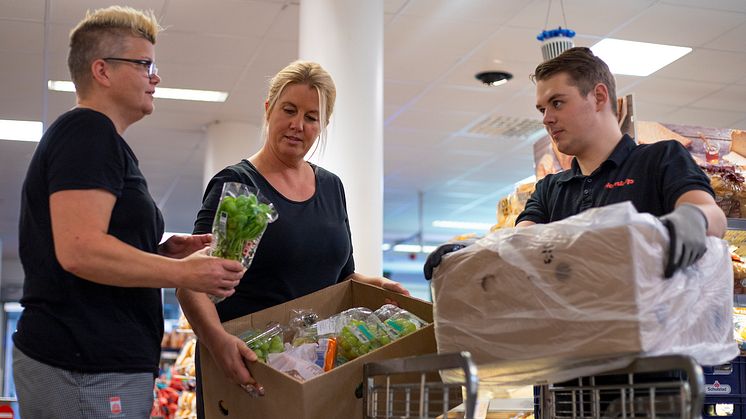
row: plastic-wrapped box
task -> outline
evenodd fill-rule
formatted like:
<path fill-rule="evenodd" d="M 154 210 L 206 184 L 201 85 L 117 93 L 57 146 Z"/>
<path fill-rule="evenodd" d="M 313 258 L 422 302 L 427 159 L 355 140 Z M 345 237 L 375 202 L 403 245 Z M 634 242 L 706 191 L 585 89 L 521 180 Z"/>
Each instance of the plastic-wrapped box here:
<path fill-rule="evenodd" d="M 478 364 L 501 364 L 491 374 L 507 383 L 554 382 L 622 367 L 638 355 L 686 354 L 692 356 L 702 365 L 718 365 L 738 355 L 732 332 L 733 276 L 726 242 L 708 237 L 708 251 L 694 266 L 678 272 L 670 279 L 663 279 L 664 262 L 668 251 L 668 232 L 654 216 L 637 213 L 630 202 L 590 210 L 559 222 L 522 228 L 498 230 L 464 249 L 447 255 L 435 272 L 433 283 L 435 331 L 439 352 L 470 351 Z M 480 379 L 490 375 L 490 369 L 480 367 Z"/>

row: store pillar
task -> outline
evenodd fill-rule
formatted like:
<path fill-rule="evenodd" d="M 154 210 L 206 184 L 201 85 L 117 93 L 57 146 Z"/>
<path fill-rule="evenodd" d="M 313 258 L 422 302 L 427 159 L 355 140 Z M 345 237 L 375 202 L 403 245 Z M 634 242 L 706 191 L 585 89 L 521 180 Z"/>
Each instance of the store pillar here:
<path fill-rule="evenodd" d="M 206 141 L 205 160 L 203 176 L 203 187 L 206 187 L 211 178 L 218 172 L 226 167 L 237 163 L 242 159 L 248 158 L 260 149 L 264 141 L 261 132 L 261 127 L 249 123 L 216 121 L 208 126 L 205 135 Z"/>
<path fill-rule="evenodd" d="M 342 0 L 302 0 L 300 7 L 299 58 L 320 63 L 333 77 L 337 90 L 336 104 L 328 131 L 328 142 L 322 156 L 318 152 L 309 159 L 338 175 L 344 184 L 352 233 L 356 271 L 369 275 L 382 275 L 383 203 L 383 0 L 354 1 Z"/>

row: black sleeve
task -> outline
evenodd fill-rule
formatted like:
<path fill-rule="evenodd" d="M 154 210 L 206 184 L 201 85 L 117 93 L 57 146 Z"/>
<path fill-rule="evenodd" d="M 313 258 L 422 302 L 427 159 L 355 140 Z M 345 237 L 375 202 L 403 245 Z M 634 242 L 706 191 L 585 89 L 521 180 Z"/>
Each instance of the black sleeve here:
<path fill-rule="evenodd" d="M 350 242 L 350 249 L 347 261 L 342 269 L 338 278 L 337 282 L 340 282 L 344 280 L 355 272 L 355 267 L 353 253 L 353 246 L 351 234 L 351 230 L 349 222 L 349 215 L 345 219 L 345 224 Z M 347 214 L 346 202 L 346 198 L 343 185 L 339 179 L 339 186 L 341 197 L 341 201 L 344 207 L 345 214 Z"/>
<path fill-rule="evenodd" d="M 661 154 L 659 177 L 659 183 L 663 199 L 663 208 L 666 214 L 674 210 L 676 201 L 686 192 L 694 190 L 701 190 L 706 192 L 714 197 L 715 195 L 707 176 L 694 160 L 689 152 L 678 141 L 673 140 L 656 143 L 654 144 L 665 148 Z"/>
<path fill-rule="evenodd" d="M 126 168 L 124 151 L 119 142 L 123 141 L 116 132 L 112 123 L 102 116 L 85 115 L 70 122 L 54 140 L 48 144 L 48 157 L 46 163 L 46 172 L 50 195 L 56 191 L 75 189 L 104 189 L 114 194 L 117 198 L 121 196 Z"/>
<path fill-rule="evenodd" d="M 216 174 L 210 181 L 207 186 L 203 197 L 201 209 L 198 212 L 194 225 L 193 234 L 203 234 L 212 232 L 212 227 L 215 215 L 221 196 L 224 182 L 235 182 L 246 183 L 246 180 L 241 178 L 239 174 L 229 166 Z"/>
<path fill-rule="evenodd" d="M 548 209 L 547 192 L 550 175 L 538 181 L 534 191 L 528 200 L 523 211 L 520 213 L 515 222 L 517 224 L 522 221 L 530 221 L 539 224 L 545 224 L 549 222 L 550 216 Z"/>

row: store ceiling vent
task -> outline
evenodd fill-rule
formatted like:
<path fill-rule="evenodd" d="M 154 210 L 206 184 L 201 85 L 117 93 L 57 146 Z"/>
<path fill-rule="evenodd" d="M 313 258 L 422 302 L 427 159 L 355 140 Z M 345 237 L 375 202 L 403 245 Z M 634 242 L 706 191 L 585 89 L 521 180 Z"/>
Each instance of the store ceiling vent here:
<path fill-rule="evenodd" d="M 503 116 L 499 115 L 491 115 L 486 117 L 473 126 L 468 131 L 469 134 L 492 137 L 499 136 L 521 138 L 526 138 L 532 135 L 536 134 L 536 132 L 544 129 L 543 125 L 540 121 L 533 119 Z"/>

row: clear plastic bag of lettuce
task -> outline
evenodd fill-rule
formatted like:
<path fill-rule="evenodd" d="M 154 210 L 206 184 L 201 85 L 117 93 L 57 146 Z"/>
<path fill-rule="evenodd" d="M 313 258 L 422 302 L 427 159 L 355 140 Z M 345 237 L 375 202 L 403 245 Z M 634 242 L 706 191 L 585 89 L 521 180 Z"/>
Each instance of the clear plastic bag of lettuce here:
<path fill-rule="evenodd" d="M 275 221 L 278 217 L 273 205 L 262 196 L 257 189 L 238 182 L 225 182 L 223 187 L 213 223 L 212 230 L 213 239 L 211 244 L 210 253 L 213 256 L 239 261 L 248 269 L 251 263 L 262 236 L 268 224 Z M 211 300 L 216 304 L 224 299 L 210 295 Z"/>
<path fill-rule="evenodd" d="M 283 329 L 278 323 L 272 323 L 261 331 L 250 329 L 240 334 L 239 338 L 244 341 L 251 350 L 256 353 L 259 360 L 266 363 L 270 353 L 279 353 L 284 351 L 283 338 Z"/>
<path fill-rule="evenodd" d="M 380 321 L 384 323 L 394 336 L 393 339 L 397 339 L 412 333 L 427 324 L 427 323 L 415 315 L 401 308 L 391 304 L 385 304 L 373 313 Z"/>

